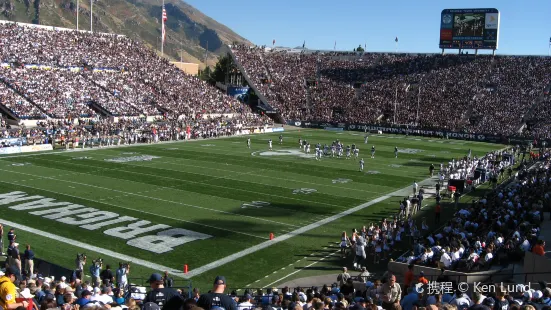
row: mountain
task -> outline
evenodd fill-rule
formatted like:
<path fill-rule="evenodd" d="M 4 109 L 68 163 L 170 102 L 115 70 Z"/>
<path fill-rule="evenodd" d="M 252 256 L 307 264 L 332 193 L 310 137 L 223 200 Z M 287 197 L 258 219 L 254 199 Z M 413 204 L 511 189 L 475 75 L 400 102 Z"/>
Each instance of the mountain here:
<path fill-rule="evenodd" d="M 252 44 L 228 28 L 202 13 L 185 2 L 178 0 L 164 0 L 168 18 L 166 25 L 166 39 L 164 49 L 165 55 L 177 61 L 182 57 L 183 61 L 203 64 L 207 54 L 209 65 L 214 65 L 220 55 L 225 53 L 224 44 L 230 44 L 236 42 Z M 162 4 L 161 0 L 93 0 L 93 30 L 99 32 L 122 34 L 144 43 L 160 51 L 161 24 Z M 0 0 L 0 19 L 28 23 L 69 28 L 76 28 L 76 20 L 77 0 Z M 79 29 L 90 30 L 90 0 L 79 0 Z"/>

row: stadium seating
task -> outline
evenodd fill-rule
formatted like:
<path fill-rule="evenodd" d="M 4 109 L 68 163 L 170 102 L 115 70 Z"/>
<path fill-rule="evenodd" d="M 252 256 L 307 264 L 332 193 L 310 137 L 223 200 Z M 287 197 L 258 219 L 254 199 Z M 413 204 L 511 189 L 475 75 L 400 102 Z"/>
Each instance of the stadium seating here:
<path fill-rule="evenodd" d="M 238 62 L 243 66 L 255 85 L 266 97 L 274 107 L 278 108 L 286 119 L 317 120 L 322 121 L 419 125 L 423 128 L 437 128 L 476 133 L 496 133 L 508 135 L 515 134 L 520 127 L 523 115 L 533 105 L 534 99 L 542 93 L 549 80 L 548 72 L 551 65 L 551 59 L 544 57 L 536 57 L 453 55 L 425 55 L 356 53 L 312 52 L 231 46 Z M 359 91 L 354 90 L 354 83 L 362 83 Z M 318 83 L 306 86 L 307 79 Z"/>
<path fill-rule="evenodd" d="M 0 73 L 0 77 L 8 89 L 16 90 L 25 100 L 16 95 L 4 96 L 2 103 L 16 115 L 22 118 L 43 118 L 47 116 L 55 118 L 76 117 L 90 117 L 97 114 L 89 105 L 96 104 L 113 116 L 160 115 L 164 112 L 197 116 L 205 114 L 220 113 L 243 113 L 248 112 L 238 100 L 226 95 L 197 78 L 187 75 L 141 44 L 122 36 L 94 34 L 72 31 L 56 31 L 18 26 L 14 24 L 1 24 L 0 29 L 0 61 L 4 64 Z M 12 92 L 5 89 L 4 93 Z"/>

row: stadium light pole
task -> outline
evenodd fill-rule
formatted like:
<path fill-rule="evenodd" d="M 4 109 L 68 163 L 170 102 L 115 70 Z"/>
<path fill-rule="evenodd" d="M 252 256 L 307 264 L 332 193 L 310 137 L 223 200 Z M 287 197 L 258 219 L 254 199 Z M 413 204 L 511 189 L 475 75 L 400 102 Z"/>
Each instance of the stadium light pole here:
<path fill-rule="evenodd" d="M 398 88 L 396 85 L 395 95 L 394 112 L 394 124 L 396 124 L 396 120 L 397 106 L 397 98 L 398 92 Z"/>
<path fill-rule="evenodd" d="M 418 93 L 418 102 L 417 107 L 416 120 L 416 124 L 418 127 L 419 118 L 419 114 L 420 100 L 421 86 L 419 86 Z"/>

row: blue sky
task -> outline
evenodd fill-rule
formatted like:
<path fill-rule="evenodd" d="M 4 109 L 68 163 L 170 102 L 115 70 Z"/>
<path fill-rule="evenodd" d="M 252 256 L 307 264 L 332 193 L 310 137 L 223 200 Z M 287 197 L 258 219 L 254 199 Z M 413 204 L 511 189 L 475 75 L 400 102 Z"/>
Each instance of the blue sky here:
<path fill-rule="evenodd" d="M 326 0 L 279 0 L 275 1 L 253 0 L 184 0 L 188 3 L 257 45 L 271 45 L 274 38 L 277 46 L 293 47 L 300 46 L 306 41 L 306 47 L 312 49 L 333 49 L 336 40 L 337 50 L 351 50 L 359 45 L 367 44 L 367 51 L 395 51 L 395 37 L 399 38 L 398 50 L 402 52 L 439 52 L 438 44 L 441 10 L 448 8 L 497 8 L 501 14 L 498 54 L 547 55 L 551 33 L 551 0 L 501 0 L 497 1 L 481 0 L 477 1 L 471 0 L 454 1 L 446 0 L 393 0 L 381 0 L 377 1 L 363 0 L 330 1 Z"/>

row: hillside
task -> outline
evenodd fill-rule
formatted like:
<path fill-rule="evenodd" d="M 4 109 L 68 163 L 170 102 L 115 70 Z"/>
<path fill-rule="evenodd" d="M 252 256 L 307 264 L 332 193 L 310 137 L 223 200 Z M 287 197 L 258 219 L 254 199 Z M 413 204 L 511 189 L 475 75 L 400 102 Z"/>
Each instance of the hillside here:
<path fill-rule="evenodd" d="M 208 65 L 214 65 L 219 55 L 224 54 L 224 44 L 235 42 L 249 42 L 228 28 L 217 22 L 186 3 L 178 0 L 164 0 L 168 16 L 167 27 L 167 40 L 164 48 L 165 54 L 174 59 L 179 61 L 181 56 L 185 62 L 204 63 L 207 47 L 208 49 Z M 122 34 L 141 41 L 160 50 L 161 23 L 160 23 L 162 7 L 160 0 L 94 0 L 94 31 Z M 77 0 L 0 0 L 0 19 L 29 23 L 70 28 L 76 28 L 76 18 Z M 80 0 L 79 29 L 90 30 L 90 0 Z"/>

